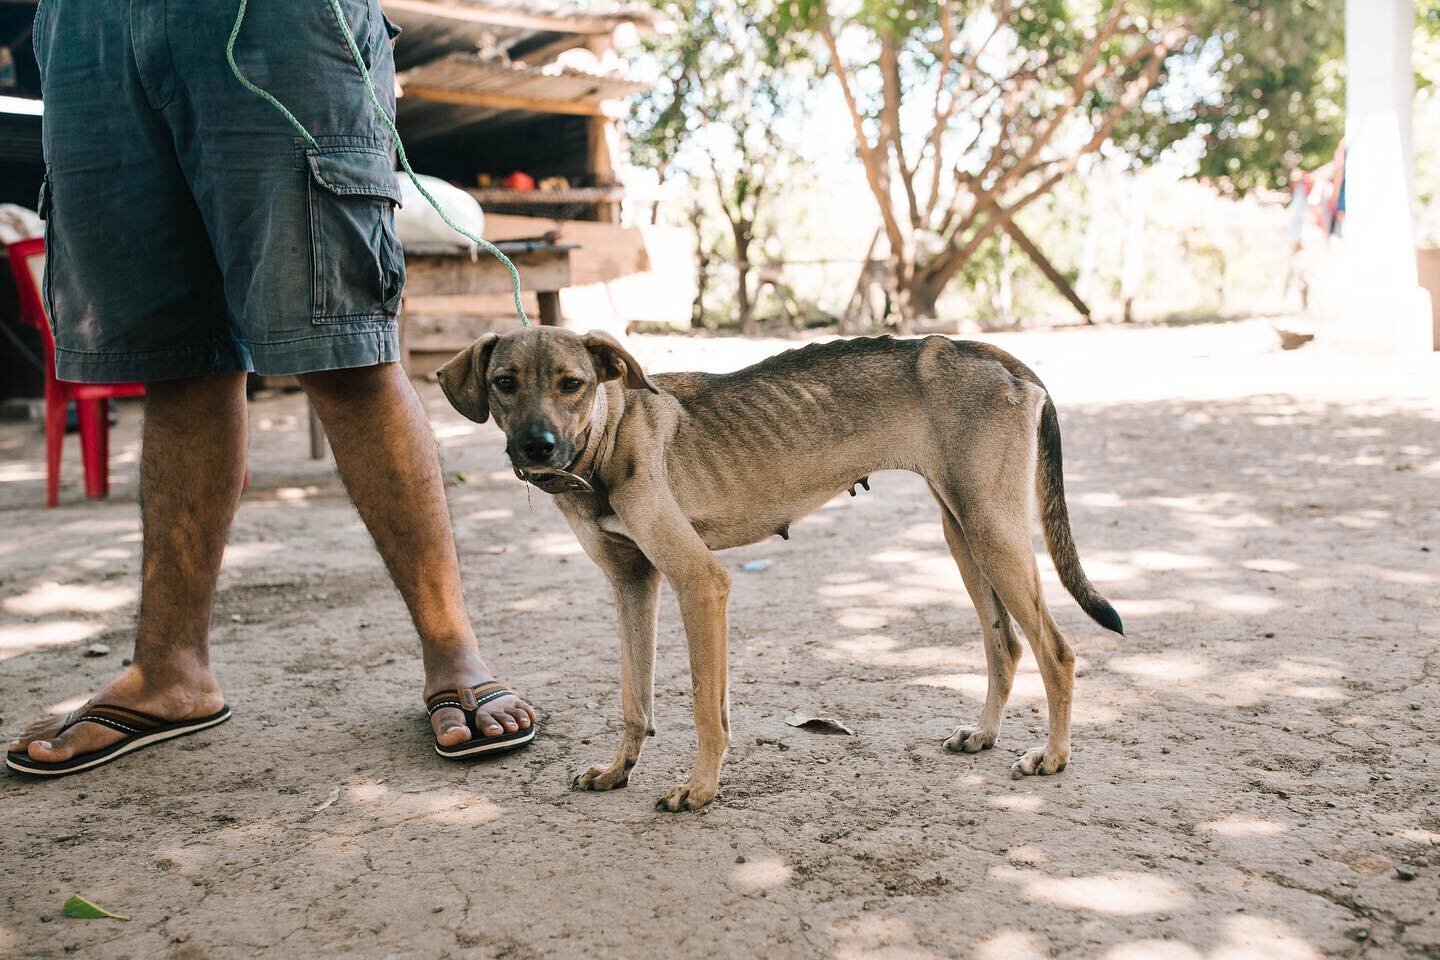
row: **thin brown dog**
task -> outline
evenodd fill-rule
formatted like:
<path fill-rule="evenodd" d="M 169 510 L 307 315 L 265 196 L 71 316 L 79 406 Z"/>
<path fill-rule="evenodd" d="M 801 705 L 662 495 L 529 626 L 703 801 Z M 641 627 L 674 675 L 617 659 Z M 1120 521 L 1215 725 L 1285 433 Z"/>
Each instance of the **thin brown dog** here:
<path fill-rule="evenodd" d="M 805 346 L 729 374 L 675 373 L 650 377 L 620 344 L 606 334 L 535 328 L 482 338 L 442 367 L 438 379 L 454 408 L 477 423 L 494 415 L 518 475 L 551 494 L 585 550 L 613 585 L 619 617 L 624 735 L 613 762 L 575 777 L 577 789 L 608 790 L 624 786 L 653 727 L 653 673 L 659 587 L 663 575 L 676 592 L 688 640 L 699 751 L 689 781 L 670 790 L 656 804 L 662 810 L 698 809 L 713 800 L 729 738 L 727 662 L 729 573 L 711 552 L 788 534 L 788 526 L 879 470 L 904 469 L 924 476 L 940 506 L 944 535 L 981 620 L 988 668 L 988 694 L 977 724 L 958 728 L 943 744 L 952 751 L 975 752 L 994 746 L 1021 650 L 1010 621 L 1017 619 L 1038 661 L 1048 701 L 1049 740 L 1023 754 L 1011 767 L 1014 776 L 1055 773 L 1069 761 L 1074 656 L 1046 607 L 1031 540 L 1032 490 L 1038 497 L 1044 534 L 1060 580 L 1091 617 L 1110 630 L 1122 631 L 1120 618 L 1084 574 L 1072 539 L 1063 487 L 1059 425 L 1054 406 L 1035 373 L 1003 351 L 985 344 L 932 337 L 918 340 L 858 339 Z"/>

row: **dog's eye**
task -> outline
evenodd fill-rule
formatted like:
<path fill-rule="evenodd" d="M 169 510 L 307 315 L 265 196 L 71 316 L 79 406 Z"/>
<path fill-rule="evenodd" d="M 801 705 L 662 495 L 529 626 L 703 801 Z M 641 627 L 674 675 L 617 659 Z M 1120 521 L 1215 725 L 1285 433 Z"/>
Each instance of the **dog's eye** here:
<path fill-rule="evenodd" d="M 560 382 L 560 390 L 565 393 L 574 393 L 583 387 L 584 383 L 582 379 L 574 377 L 565 377 Z"/>
<path fill-rule="evenodd" d="M 503 393 L 512 393 L 516 388 L 516 382 L 515 378 L 508 376 L 500 376 L 492 379 L 492 385 L 499 391 Z"/>

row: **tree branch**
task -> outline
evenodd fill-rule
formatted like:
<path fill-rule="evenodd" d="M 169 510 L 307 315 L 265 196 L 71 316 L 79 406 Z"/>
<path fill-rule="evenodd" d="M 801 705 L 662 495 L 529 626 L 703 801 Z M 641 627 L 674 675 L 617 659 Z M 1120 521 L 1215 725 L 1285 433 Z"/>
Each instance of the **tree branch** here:
<path fill-rule="evenodd" d="M 884 150 L 887 146 L 894 153 L 895 165 L 906 195 L 911 226 L 917 229 L 920 225 L 920 214 L 913 181 L 914 171 L 908 162 L 905 154 L 900 116 L 900 101 L 902 90 L 899 62 L 899 41 L 891 35 L 882 38 L 879 62 L 882 79 L 882 99 L 880 148 Z"/>
<path fill-rule="evenodd" d="M 926 225 L 930 224 L 939 198 L 940 176 L 943 164 L 943 137 L 958 98 L 958 92 L 952 92 L 947 107 L 942 108 L 942 96 L 945 91 L 950 67 L 953 62 L 955 34 L 952 4 L 952 0 L 939 0 L 938 15 L 942 32 L 940 61 L 933 107 L 934 121 L 929 141 L 932 163 L 930 186 L 923 219 Z M 916 159 L 917 168 L 923 157 L 923 149 L 922 156 Z"/>
<path fill-rule="evenodd" d="M 1024 154 L 995 185 L 994 189 L 1002 192 L 1018 181 L 1026 167 L 1034 161 L 1051 141 L 1066 119 L 1070 118 L 1087 92 L 1108 75 L 1112 65 L 1096 67 L 1104 43 L 1120 32 L 1120 19 L 1126 7 L 1126 0 L 1117 0 L 1108 17 L 1092 41 L 1071 83 L 1070 95 L 1064 104 L 1051 109 L 1049 121 L 1032 140 Z"/>
<path fill-rule="evenodd" d="M 1148 48 L 1149 59 L 1141 76 L 1130 83 L 1124 94 L 1097 127 L 1090 141 L 1067 157 L 1053 159 L 1044 165 L 1056 167 L 1037 187 L 1008 207 L 1001 208 L 999 191 L 992 191 L 974 208 L 956 234 L 992 210 L 996 211 L 959 247 L 953 245 L 923 270 L 925 281 L 933 286 L 943 286 L 974 253 L 984 241 L 998 229 L 1011 221 L 1018 212 L 1051 189 L 1075 168 L 1080 158 L 1094 152 L 1104 143 L 1120 118 L 1137 106 L 1140 101 L 1154 86 L 1164 62 L 1176 40 L 1172 35 Z"/>
<path fill-rule="evenodd" d="M 888 190 L 884 187 L 884 181 L 873 149 L 863 127 L 863 119 L 850 84 L 848 76 L 840 57 L 832 28 L 827 23 L 819 31 L 830 58 L 830 65 L 837 78 L 850 114 L 856 137 L 857 152 L 866 173 L 867 181 L 876 199 L 889 242 L 894 250 L 902 249 L 905 244 L 904 234 L 895 216 Z"/>

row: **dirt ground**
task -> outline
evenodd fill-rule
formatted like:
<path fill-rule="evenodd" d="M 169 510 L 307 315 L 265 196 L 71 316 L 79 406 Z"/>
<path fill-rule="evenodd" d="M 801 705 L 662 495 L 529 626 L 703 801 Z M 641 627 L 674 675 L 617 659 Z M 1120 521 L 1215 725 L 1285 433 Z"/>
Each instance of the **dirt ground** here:
<path fill-rule="evenodd" d="M 525 489 L 507 469 L 498 432 L 455 416 L 432 383 L 421 386 L 443 448 L 471 609 L 491 661 L 544 712 L 543 734 L 528 751 L 466 766 L 443 762 L 430 752 L 414 633 L 328 463 L 308 461 L 299 397 L 273 394 L 253 404 L 252 486 L 232 534 L 214 622 L 214 658 L 236 718 L 222 727 L 81 776 L 45 783 L 0 774 L 0 954 L 40 957 L 526 957 L 1175 958 L 1440 957 L 1440 355 L 1398 364 L 1316 345 L 1283 354 L 1265 323 L 1038 333 L 994 338 L 1040 371 L 1062 408 L 1070 505 L 1082 559 L 1128 624 L 1124 639 L 1095 627 L 1050 578 L 1050 603 L 1079 656 L 1073 762 L 1059 777 L 1011 781 L 1008 764 L 1044 737 L 1043 694 L 1028 651 L 997 749 L 970 757 L 942 752 L 941 739 L 977 714 L 986 687 L 979 629 L 919 478 L 887 473 L 793 528 L 792 537 L 731 552 L 733 744 L 717 804 L 697 815 L 657 814 L 652 802 L 685 775 L 694 748 L 683 637 L 669 592 L 663 606 L 656 694 L 661 728 L 623 792 L 571 793 L 570 776 L 611 755 L 619 732 L 617 640 L 607 589 L 543 494 Z M 69 440 L 63 508 L 44 511 L 40 441 L 33 424 L 0 425 L 0 712 L 8 732 L 40 712 L 66 710 L 117 668 L 129 649 L 140 539 L 135 495 L 137 408 L 125 405 L 116 437 L 112 499 L 84 502 L 75 443 Z M 732 368 L 792 343 L 640 337 L 638 351 L 654 369 Z M 819 736 L 783 724 L 793 706 L 841 717 L 857 736 Z M 59 908 L 73 892 L 131 915 L 132 922 L 67 920 Z M 757 558 L 775 561 L 764 573 L 738 570 Z"/>

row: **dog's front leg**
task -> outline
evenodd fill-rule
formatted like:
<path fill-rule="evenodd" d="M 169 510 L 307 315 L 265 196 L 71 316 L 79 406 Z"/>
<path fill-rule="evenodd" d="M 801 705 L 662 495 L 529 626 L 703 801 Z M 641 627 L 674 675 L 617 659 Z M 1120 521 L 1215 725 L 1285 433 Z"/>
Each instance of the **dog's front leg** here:
<path fill-rule="evenodd" d="M 728 690 L 728 617 L 729 573 L 709 550 L 674 499 L 668 486 L 651 478 L 663 475 L 663 468 L 636 469 L 633 481 L 611 491 L 611 503 L 636 545 L 670 583 L 677 596 L 688 641 L 692 673 L 692 695 L 699 750 L 689 781 L 668 791 L 655 806 L 662 811 L 697 810 L 713 800 L 718 789 L 719 772 L 729 741 Z"/>
<path fill-rule="evenodd" d="M 695 810 L 711 802 L 717 793 L 719 773 L 729 741 L 728 668 L 728 601 L 730 578 L 728 571 L 707 552 L 705 558 L 709 563 L 686 573 L 683 580 L 672 579 L 686 630 L 692 674 L 692 704 L 697 733 L 699 750 L 689 781 L 673 788 L 656 803 L 657 809 L 666 811 Z"/>
<path fill-rule="evenodd" d="M 593 767 L 574 778 L 572 785 L 577 789 L 603 791 L 624 787 L 648 736 L 654 735 L 654 665 L 660 574 L 637 550 L 621 568 L 606 566 L 613 587 L 618 615 L 621 646 L 621 688 L 624 731 L 617 754 L 609 767 Z"/>

